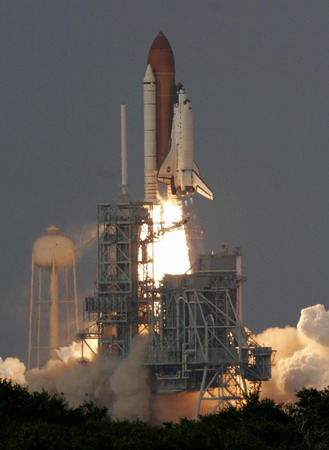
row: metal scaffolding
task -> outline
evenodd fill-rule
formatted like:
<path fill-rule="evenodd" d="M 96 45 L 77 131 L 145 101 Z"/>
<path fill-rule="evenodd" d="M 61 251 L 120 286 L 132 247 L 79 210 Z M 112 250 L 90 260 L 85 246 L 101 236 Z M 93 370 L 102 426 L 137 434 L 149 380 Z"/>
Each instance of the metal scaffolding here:
<path fill-rule="evenodd" d="M 271 375 L 271 349 L 257 346 L 240 321 L 241 301 L 241 286 L 245 279 L 241 274 L 241 253 L 239 248 L 231 254 L 225 246 L 221 254 L 204 255 L 199 258 L 191 275 L 166 275 L 163 281 L 163 285 L 158 291 L 159 297 L 153 296 L 154 302 L 149 308 L 150 314 L 149 323 L 150 345 L 145 364 L 151 367 L 157 381 L 157 392 L 164 393 L 184 391 L 199 391 L 197 410 L 198 415 L 202 400 L 213 401 L 215 410 L 225 404 L 235 404 L 247 394 L 247 380 L 254 382 L 269 379 Z"/>
<path fill-rule="evenodd" d="M 121 202 L 98 205 L 98 276 L 95 295 L 86 299 L 85 308 L 89 320 L 93 322 L 90 328 L 79 334 L 82 340 L 92 337 L 98 339 L 99 353 L 124 359 L 128 354 L 133 337 L 137 334 L 147 332 L 149 336 L 149 347 L 144 360 L 155 382 L 155 390 L 159 393 L 171 393 L 187 391 L 200 391 L 195 413 L 199 415 L 202 401 L 213 402 L 213 410 L 241 401 L 247 393 L 247 382 L 257 382 L 271 378 L 271 348 L 259 346 L 242 325 L 242 302 L 241 287 L 246 280 L 241 271 L 241 250 L 237 247 L 232 253 L 223 245 L 219 254 L 201 255 L 194 265 L 190 274 L 165 276 L 159 288 L 154 286 L 152 256 L 155 236 L 152 219 L 152 203 Z"/>
<path fill-rule="evenodd" d="M 98 274 L 95 296 L 86 298 L 85 309 L 89 321 L 93 322 L 90 328 L 79 333 L 79 337 L 84 340 L 94 338 L 98 339 L 98 353 L 123 358 L 128 355 L 132 339 L 146 323 L 147 319 L 146 303 L 142 291 L 145 287 L 153 288 L 152 279 L 152 273 L 149 273 L 150 261 L 145 257 L 146 247 L 152 245 L 153 235 L 152 204 L 125 201 L 116 203 L 102 203 L 98 205 Z M 138 281 L 143 278 L 142 284 Z"/>

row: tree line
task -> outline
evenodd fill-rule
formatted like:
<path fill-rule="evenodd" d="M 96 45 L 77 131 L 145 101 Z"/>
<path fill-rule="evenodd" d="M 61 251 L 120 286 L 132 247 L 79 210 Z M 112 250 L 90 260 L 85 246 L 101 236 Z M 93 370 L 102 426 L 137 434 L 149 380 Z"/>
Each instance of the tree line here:
<path fill-rule="evenodd" d="M 231 450 L 258 449 L 329 449 L 329 387 L 322 390 L 303 388 L 297 392 L 297 401 L 292 404 L 278 404 L 270 399 L 261 399 L 259 389 L 249 394 L 244 404 L 239 407 L 229 407 L 216 414 L 202 416 L 197 420 L 181 419 L 179 423 L 165 422 L 160 427 L 143 422 L 116 421 L 111 419 L 106 408 L 97 408 L 89 401 L 76 408 L 69 407 L 63 395 L 50 395 L 46 392 L 30 392 L 24 387 L 5 380 L 0 380 L 0 449 L 39 449 L 164 449 L 227 449 Z"/>

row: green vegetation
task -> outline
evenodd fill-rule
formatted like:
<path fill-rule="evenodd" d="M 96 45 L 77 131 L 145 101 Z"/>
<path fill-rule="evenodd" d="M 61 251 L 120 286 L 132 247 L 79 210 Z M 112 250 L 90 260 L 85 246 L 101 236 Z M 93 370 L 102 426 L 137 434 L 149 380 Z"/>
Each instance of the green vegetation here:
<path fill-rule="evenodd" d="M 297 393 L 297 402 L 291 405 L 280 405 L 269 399 L 260 399 L 259 391 L 252 392 L 246 400 L 246 404 L 240 408 L 229 408 L 217 414 L 200 417 L 198 421 L 183 419 L 178 423 L 167 422 L 160 426 L 153 426 L 144 422 L 113 421 L 108 417 L 106 408 L 97 408 L 88 402 L 77 408 L 70 408 L 62 395 L 51 396 L 47 392 L 31 393 L 25 388 L 3 380 L 0 383 L 0 449 L 105 449 L 206 449 L 234 449 L 238 450 L 251 449 L 329 449 L 329 388 L 322 390 L 304 388 Z"/>

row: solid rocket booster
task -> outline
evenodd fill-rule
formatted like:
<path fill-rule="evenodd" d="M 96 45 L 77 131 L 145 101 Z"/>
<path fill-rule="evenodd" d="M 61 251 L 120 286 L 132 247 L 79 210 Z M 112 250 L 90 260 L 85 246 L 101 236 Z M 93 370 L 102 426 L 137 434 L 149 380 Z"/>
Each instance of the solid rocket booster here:
<path fill-rule="evenodd" d="M 194 160 L 192 112 L 192 105 L 180 83 L 175 84 L 174 56 L 168 40 L 161 32 L 155 39 L 149 52 L 147 69 L 144 79 L 144 149 L 145 171 L 145 200 L 157 200 L 157 180 L 170 186 L 171 193 L 180 197 L 187 196 L 197 192 L 209 199 L 213 199 L 213 193 L 201 178 L 199 170 Z"/>
<path fill-rule="evenodd" d="M 157 199 L 158 186 L 157 185 L 157 166 L 156 157 L 157 153 L 156 142 L 156 84 L 154 75 L 150 65 L 148 64 L 144 79 L 144 192 L 145 200 L 153 200 Z"/>

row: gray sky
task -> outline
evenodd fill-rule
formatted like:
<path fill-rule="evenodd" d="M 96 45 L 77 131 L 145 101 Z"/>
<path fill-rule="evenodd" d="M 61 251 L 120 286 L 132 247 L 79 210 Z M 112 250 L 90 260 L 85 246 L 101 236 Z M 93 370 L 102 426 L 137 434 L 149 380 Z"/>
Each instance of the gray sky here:
<path fill-rule="evenodd" d="M 329 243 L 328 234 L 329 215 L 328 200 L 329 185 L 328 118 L 329 96 L 329 1 L 247 0 L 160 1 L 156 0 L 50 0 L 30 1 L 0 0 L 0 98 L 1 260 L 0 357 L 17 356 L 26 361 L 27 326 L 32 243 L 51 223 L 59 226 L 66 235 L 73 238 L 96 222 L 96 202 L 115 200 L 118 194 L 120 133 L 119 112 L 122 100 L 128 105 L 130 183 L 133 188 L 135 200 L 143 200 L 143 122 L 142 83 L 149 48 L 158 31 L 164 32 L 174 51 L 177 77 L 185 86 L 194 108 L 195 154 L 202 176 L 216 194 L 214 202 L 195 197 L 195 206 L 205 236 L 204 251 L 218 250 L 221 243 L 242 247 L 248 279 L 244 293 L 244 323 L 257 332 L 270 326 L 296 325 L 301 308 L 318 303 L 329 306 L 327 288 Z M 96 270 L 96 256 L 93 248 L 88 248 L 78 261 L 78 285 L 81 297 L 92 291 Z"/>

